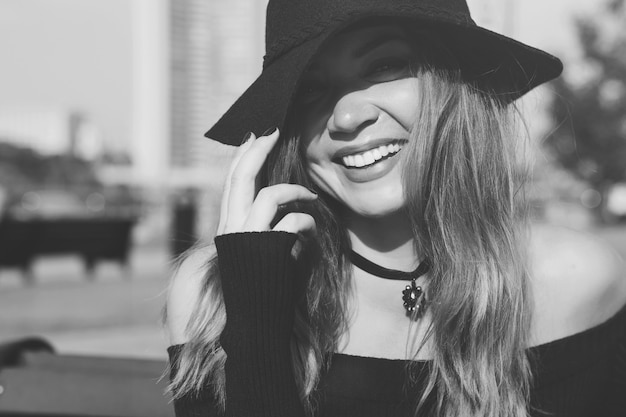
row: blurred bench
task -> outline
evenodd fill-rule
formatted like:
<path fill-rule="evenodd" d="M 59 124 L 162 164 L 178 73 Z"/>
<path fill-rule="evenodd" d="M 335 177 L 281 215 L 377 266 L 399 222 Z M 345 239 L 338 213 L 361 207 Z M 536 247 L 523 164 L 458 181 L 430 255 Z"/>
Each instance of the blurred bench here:
<path fill-rule="evenodd" d="M 0 363 L 0 416 L 43 417 L 69 416 L 75 417 L 174 417 L 173 407 L 165 394 L 167 379 L 158 380 L 166 366 L 166 361 L 89 357 L 58 355 L 47 349 L 31 349 L 23 346 L 24 340 L 0 346 L 0 351 L 4 347 L 21 350 L 17 355 L 18 360 L 8 361 L 4 366 Z"/>
<path fill-rule="evenodd" d="M 89 273 L 93 271 L 96 261 L 104 259 L 119 261 L 123 266 L 127 266 L 130 247 L 131 228 L 135 222 L 135 218 L 89 218 L 71 219 L 62 218 L 58 219 L 31 219 L 27 220 L 7 219 L 0 220 L 0 267 L 4 266 L 17 267 L 26 272 L 30 271 L 32 262 L 36 257 L 44 255 L 73 254 L 81 256 Z"/>

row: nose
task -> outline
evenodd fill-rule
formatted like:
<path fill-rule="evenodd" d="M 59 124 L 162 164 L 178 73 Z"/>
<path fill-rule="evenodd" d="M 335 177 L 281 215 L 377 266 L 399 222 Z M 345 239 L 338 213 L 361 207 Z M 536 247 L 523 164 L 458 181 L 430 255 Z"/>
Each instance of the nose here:
<path fill-rule="evenodd" d="M 337 101 L 327 123 L 327 127 L 330 133 L 353 133 L 370 124 L 374 123 L 379 119 L 380 111 L 367 97 L 367 90 L 358 90 L 345 93 Z"/>

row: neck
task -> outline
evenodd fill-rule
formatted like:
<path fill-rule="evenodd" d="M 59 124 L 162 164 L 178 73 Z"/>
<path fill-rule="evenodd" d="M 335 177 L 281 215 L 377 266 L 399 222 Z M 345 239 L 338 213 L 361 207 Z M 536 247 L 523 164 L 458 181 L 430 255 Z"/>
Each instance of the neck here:
<path fill-rule="evenodd" d="M 353 250 L 371 261 L 387 268 L 405 271 L 415 270 L 421 259 L 415 251 L 411 225 L 407 216 L 403 213 L 398 212 L 391 215 L 379 218 L 369 218 L 353 215 L 346 219 L 347 227 Z"/>

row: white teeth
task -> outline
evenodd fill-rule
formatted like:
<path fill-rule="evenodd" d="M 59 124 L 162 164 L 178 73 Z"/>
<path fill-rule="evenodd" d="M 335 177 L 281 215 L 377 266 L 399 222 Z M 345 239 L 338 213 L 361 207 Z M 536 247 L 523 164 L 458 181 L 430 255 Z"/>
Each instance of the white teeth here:
<path fill-rule="evenodd" d="M 395 143 L 396 144 L 382 145 L 377 148 L 363 152 L 359 154 L 344 156 L 342 159 L 344 165 L 348 167 L 361 167 L 370 165 L 390 154 L 398 153 L 402 147 L 399 144 Z"/>

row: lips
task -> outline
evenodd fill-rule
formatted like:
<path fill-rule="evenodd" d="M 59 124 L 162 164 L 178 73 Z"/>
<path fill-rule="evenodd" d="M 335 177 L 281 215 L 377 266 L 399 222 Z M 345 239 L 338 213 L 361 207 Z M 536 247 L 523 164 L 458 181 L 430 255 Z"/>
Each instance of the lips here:
<path fill-rule="evenodd" d="M 333 159 L 334 163 L 338 163 L 348 168 L 365 168 L 394 155 L 400 151 L 406 141 L 398 139 L 382 139 L 371 141 L 366 144 L 345 147 L 340 150 Z"/>

